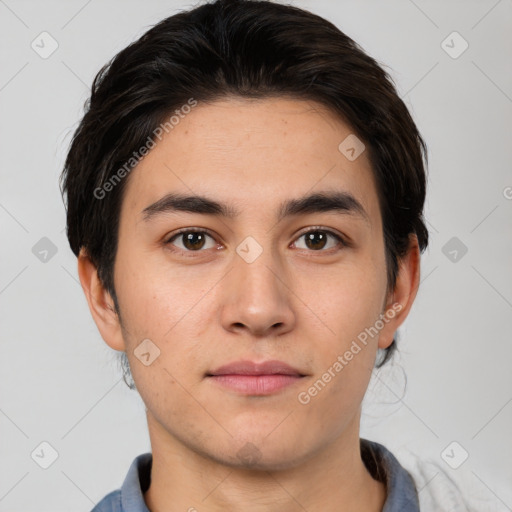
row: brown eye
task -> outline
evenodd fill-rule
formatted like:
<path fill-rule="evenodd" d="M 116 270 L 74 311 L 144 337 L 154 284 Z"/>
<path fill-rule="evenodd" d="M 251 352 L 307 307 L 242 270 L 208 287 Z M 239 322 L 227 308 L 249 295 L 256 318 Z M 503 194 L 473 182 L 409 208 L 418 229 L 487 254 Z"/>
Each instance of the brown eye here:
<path fill-rule="evenodd" d="M 203 231 L 187 230 L 188 231 L 183 231 L 171 237 L 165 244 L 170 244 L 184 251 L 193 252 L 197 252 L 203 249 L 207 249 L 215 246 L 215 242 L 209 247 L 205 247 L 208 238 L 213 239 L 209 234 Z M 181 242 L 181 246 L 173 242 L 176 240 Z"/>
<path fill-rule="evenodd" d="M 330 249 L 337 246 L 341 246 L 345 245 L 343 239 L 338 235 L 330 231 L 326 230 L 314 229 L 302 234 L 298 239 L 304 238 L 304 243 L 305 247 L 297 247 L 299 248 L 303 248 L 318 252 L 326 249 Z M 334 240 L 329 247 L 329 239 Z"/>

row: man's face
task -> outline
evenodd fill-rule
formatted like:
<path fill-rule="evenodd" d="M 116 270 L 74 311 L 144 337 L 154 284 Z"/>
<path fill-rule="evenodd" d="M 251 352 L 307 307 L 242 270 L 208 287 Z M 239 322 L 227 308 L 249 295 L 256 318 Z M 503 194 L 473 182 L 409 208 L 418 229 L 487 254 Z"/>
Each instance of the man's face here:
<path fill-rule="evenodd" d="M 160 443 L 180 443 L 195 452 L 226 464 L 242 465 L 251 459 L 259 468 L 288 468 L 326 449 L 346 431 L 358 434 L 360 407 L 374 364 L 379 338 L 392 341 L 393 322 L 386 323 L 375 336 L 375 324 L 391 305 L 386 294 L 386 267 L 381 215 L 367 151 L 353 160 L 354 152 L 340 144 L 352 133 L 350 128 L 316 103 L 287 99 L 266 99 L 260 102 L 236 99 L 195 106 L 131 172 L 122 204 L 114 279 L 123 325 L 123 340 L 136 385 L 146 405 L 150 432 Z M 151 206 L 170 193 L 207 198 L 237 211 L 236 217 L 168 209 Z M 272 360 L 287 363 L 301 376 L 248 376 L 231 369 L 231 377 L 210 376 L 219 367 L 239 361 L 263 362 Z M 319 192 L 345 194 L 344 207 L 320 211 L 314 207 L 280 217 L 282 204 Z M 361 333 L 373 326 L 374 330 L 363 345 Z M 329 369 L 331 378 L 318 382 Z"/>

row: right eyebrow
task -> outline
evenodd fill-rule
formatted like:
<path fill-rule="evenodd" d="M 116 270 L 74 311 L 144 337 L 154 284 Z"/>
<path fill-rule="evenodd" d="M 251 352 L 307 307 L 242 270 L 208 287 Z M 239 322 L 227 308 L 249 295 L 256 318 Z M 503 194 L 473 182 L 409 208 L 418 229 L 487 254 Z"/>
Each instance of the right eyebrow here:
<path fill-rule="evenodd" d="M 169 193 L 154 203 L 145 208 L 142 212 L 144 221 L 148 221 L 158 215 L 170 212 L 180 211 L 208 215 L 220 216 L 228 218 L 233 218 L 239 215 L 238 211 L 229 205 L 218 202 L 203 196 L 194 195 L 190 196 L 177 193 Z"/>

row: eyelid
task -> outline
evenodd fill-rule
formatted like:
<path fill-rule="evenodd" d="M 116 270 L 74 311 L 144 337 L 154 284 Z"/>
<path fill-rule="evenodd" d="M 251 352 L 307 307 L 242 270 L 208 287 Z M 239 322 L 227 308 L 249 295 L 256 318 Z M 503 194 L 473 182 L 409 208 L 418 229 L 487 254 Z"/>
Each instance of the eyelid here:
<path fill-rule="evenodd" d="M 177 230 L 179 231 L 173 232 L 171 236 L 166 237 L 166 242 L 164 243 L 167 243 L 174 238 L 181 234 L 190 232 L 205 233 L 212 237 L 212 238 L 216 238 L 215 234 L 207 228 L 191 227 L 186 227 L 188 228 L 184 228 Z"/>
<path fill-rule="evenodd" d="M 297 238 L 306 234 L 310 232 L 320 231 L 325 232 L 339 238 L 343 242 L 348 245 L 349 242 L 347 237 L 336 230 L 324 226 L 318 225 L 316 226 L 310 226 L 299 232 L 296 236 Z"/>
<path fill-rule="evenodd" d="M 332 236 L 337 240 L 339 245 L 343 248 L 348 247 L 352 247 L 351 241 L 344 235 L 343 235 L 336 230 L 322 226 L 310 226 L 301 231 L 297 234 L 294 239 L 294 244 L 300 238 L 304 235 L 313 232 L 320 231 Z M 307 250 L 307 252 L 313 254 L 330 253 L 335 248 L 331 248 L 326 250 L 320 250 L 316 251 L 312 250 Z"/>
<path fill-rule="evenodd" d="M 171 235 L 164 238 L 164 245 L 168 246 L 172 246 L 171 241 L 178 237 L 179 235 L 192 232 L 197 233 L 202 233 L 206 234 L 212 238 L 213 240 L 217 241 L 217 237 L 213 232 L 206 228 L 192 227 L 183 228 L 175 232 Z M 173 250 L 183 253 L 193 253 L 204 252 L 204 250 L 192 251 L 185 251 L 177 247 L 173 247 L 172 251 Z"/>
<path fill-rule="evenodd" d="M 321 231 L 336 238 L 342 247 L 350 247 L 351 243 L 347 238 L 347 237 L 330 228 L 319 226 L 309 226 L 295 236 L 293 243 L 294 243 L 302 236 L 311 232 Z M 217 242 L 216 237 L 208 228 L 189 227 L 180 229 L 164 239 L 164 245 L 172 245 L 171 241 L 173 240 L 183 233 L 195 232 L 196 233 L 205 233 Z M 182 253 L 191 254 L 205 252 L 205 250 L 189 251 L 185 251 L 174 246 L 172 250 Z M 317 251 L 311 250 L 307 252 L 316 253 L 328 252 L 331 250 L 319 250 Z"/>

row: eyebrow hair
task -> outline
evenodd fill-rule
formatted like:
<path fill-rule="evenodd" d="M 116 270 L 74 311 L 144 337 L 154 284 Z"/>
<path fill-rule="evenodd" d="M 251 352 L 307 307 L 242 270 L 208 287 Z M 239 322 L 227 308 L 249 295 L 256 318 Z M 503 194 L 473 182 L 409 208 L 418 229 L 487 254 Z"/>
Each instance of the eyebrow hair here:
<path fill-rule="evenodd" d="M 313 193 L 299 198 L 284 201 L 277 210 L 277 218 L 278 222 L 289 216 L 301 215 L 324 212 L 340 212 L 360 216 L 369 223 L 369 217 L 363 206 L 352 194 L 342 191 L 325 191 Z M 216 201 L 207 197 L 195 195 L 190 196 L 178 193 L 170 193 L 142 210 L 143 220 L 148 221 L 161 214 L 179 211 L 200 214 L 218 216 L 233 219 L 241 214 L 234 206 Z"/>

